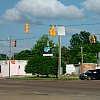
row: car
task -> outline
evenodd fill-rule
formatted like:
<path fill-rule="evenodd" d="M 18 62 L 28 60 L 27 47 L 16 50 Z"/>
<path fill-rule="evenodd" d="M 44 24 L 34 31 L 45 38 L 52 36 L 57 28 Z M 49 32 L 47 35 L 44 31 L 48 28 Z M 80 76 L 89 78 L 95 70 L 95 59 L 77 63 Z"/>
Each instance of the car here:
<path fill-rule="evenodd" d="M 80 74 L 79 77 L 81 80 L 86 80 L 84 79 L 91 80 L 96 79 L 100 79 L 100 69 L 96 69 L 94 70 L 88 70 Z"/>

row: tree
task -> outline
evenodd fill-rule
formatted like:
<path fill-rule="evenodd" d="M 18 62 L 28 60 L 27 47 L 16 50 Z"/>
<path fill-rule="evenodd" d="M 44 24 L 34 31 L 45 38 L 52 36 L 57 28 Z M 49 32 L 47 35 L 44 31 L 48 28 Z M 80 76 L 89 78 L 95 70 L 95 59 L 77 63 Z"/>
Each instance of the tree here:
<path fill-rule="evenodd" d="M 90 33 L 85 31 L 81 31 L 79 35 L 80 41 L 81 41 L 81 45 L 86 45 L 84 44 L 90 45 L 91 44 L 90 39 Z"/>
<path fill-rule="evenodd" d="M 73 34 L 71 39 L 70 42 L 70 48 L 73 48 L 79 45 L 81 45 L 82 41 L 81 41 L 78 33 L 74 34 Z"/>
<path fill-rule="evenodd" d="M 97 40 L 95 44 L 91 44 L 90 37 L 90 33 L 89 32 L 81 31 L 78 35 L 78 33 L 72 35 L 72 37 L 70 41 L 69 51 L 70 51 L 69 63 L 77 63 L 81 62 L 81 58 L 82 60 L 81 55 L 82 51 L 81 53 L 81 47 L 83 47 L 83 57 L 84 63 L 89 63 L 87 62 L 91 63 L 89 62 L 94 63 L 96 63 L 97 59 L 96 57 L 95 57 L 97 52 L 100 52 L 100 51 L 99 47 L 100 49 L 100 44 Z"/>
<path fill-rule="evenodd" d="M 33 55 L 38 55 L 42 56 L 44 51 L 43 52 L 45 46 L 46 48 L 48 43 L 49 45 L 49 47 L 54 47 L 54 43 L 55 44 L 52 40 L 51 41 L 47 35 L 43 35 L 37 42 L 33 48 L 32 47 L 32 51 Z"/>
<path fill-rule="evenodd" d="M 5 60 L 10 58 L 6 55 L 8 54 L 0 54 L 0 60 Z"/>
<path fill-rule="evenodd" d="M 19 60 L 28 60 L 31 56 L 32 58 L 32 54 L 31 50 L 24 50 L 18 53 L 15 53 L 14 55 L 14 59 Z"/>
<path fill-rule="evenodd" d="M 89 32 L 81 31 L 80 34 L 76 33 L 72 35 L 72 37 L 70 41 L 70 48 L 73 48 L 80 45 L 81 46 L 87 44 L 88 45 L 92 44 L 90 42 L 90 33 Z"/>
<path fill-rule="evenodd" d="M 62 58 L 65 63 L 69 63 L 69 58 L 70 54 L 69 56 L 69 50 L 64 46 L 62 46 L 61 49 L 61 54 Z"/>
<path fill-rule="evenodd" d="M 25 68 L 25 70 L 27 73 L 38 74 L 46 75 L 48 76 L 50 74 L 56 75 L 57 77 L 58 67 L 58 46 L 55 47 L 54 45 L 56 44 L 51 40 L 49 39 L 47 35 L 43 35 L 37 42 L 36 44 L 32 49 L 33 58 L 31 58 L 28 62 L 28 63 Z M 44 47 L 46 47 L 48 42 L 50 43 L 48 44 L 50 48 L 51 47 L 52 48 L 54 55 L 53 57 L 44 57 L 43 54 Z M 63 70 L 64 69 L 65 71 L 65 65 L 62 61 L 62 67 L 64 66 Z"/>
<path fill-rule="evenodd" d="M 57 66 L 58 62 L 57 64 L 57 59 L 51 58 L 53 57 L 49 57 L 37 56 L 35 55 L 34 57 L 29 60 L 27 65 L 26 66 L 25 71 L 28 73 L 36 74 L 47 75 L 48 76 L 50 74 L 57 75 Z"/>

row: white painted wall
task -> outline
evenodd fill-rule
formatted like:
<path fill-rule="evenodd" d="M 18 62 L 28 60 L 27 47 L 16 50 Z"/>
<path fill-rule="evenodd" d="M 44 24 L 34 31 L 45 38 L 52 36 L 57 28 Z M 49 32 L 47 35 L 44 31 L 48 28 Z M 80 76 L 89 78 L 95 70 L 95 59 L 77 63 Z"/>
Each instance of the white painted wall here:
<path fill-rule="evenodd" d="M 10 76 L 17 75 L 27 75 L 25 71 L 23 70 L 25 70 L 25 66 L 27 63 L 27 61 L 25 60 L 15 60 L 15 64 L 10 63 Z M 9 62 L 8 60 L 6 65 L 5 61 L 0 61 L 1 69 L 0 77 L 8 77 L 9 75 Z M 20 66 L 20 67 L 19 68 L 19 66 Z"/>
<path fill-rule="evenodd" d="M 73 74 L 71 73 L 75 72 L 75 66 L 72 64 L 67 64 L 66 67 L 66 73 L 64 74 Z"/>

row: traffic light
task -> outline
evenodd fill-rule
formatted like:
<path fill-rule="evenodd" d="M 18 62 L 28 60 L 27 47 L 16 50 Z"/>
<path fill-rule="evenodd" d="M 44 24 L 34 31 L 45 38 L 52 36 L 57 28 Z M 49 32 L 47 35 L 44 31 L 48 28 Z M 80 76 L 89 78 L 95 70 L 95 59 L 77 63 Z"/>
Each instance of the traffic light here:
<path fill-rule="evenodd" d="M 29 33 L 29 24 L 27 22 L 25 25 L 25 33 Z"/>
<path fill-rule="evenodd" d="M 17 42 L 18 41 L 14 40 L 14 47 L 16 47 Z"/>
<path fill-rule="evenodd" d="M 92 44 L 96 43 L 96 39 L 95 35 L 92 35 L 91 38 L 91 42 Z"/>
<path fill-rule="evenodd" d="M 56 36 L 56 31 L 54 26 L 51 26 L 49 32 L 50 36 Z"/>

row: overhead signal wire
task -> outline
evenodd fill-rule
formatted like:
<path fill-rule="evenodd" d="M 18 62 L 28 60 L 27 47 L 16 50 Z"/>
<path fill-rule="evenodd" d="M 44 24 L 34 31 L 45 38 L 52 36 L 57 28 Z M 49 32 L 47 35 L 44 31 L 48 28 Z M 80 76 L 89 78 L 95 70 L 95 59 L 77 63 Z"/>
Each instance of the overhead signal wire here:
<path fill-rule="evenodd" d="M 92 24 L 86 23 L 88 24 L 82 24 L 70 25 L 65 25 L 65 27 L 74 26 L 86 26 L 95 25 L 99 25 L 100 23 L 90 23 Z"/>
<path fill-rule="evenodd" d="M 62 26 L 68 27 L 73 26 L 71 27 L 76 26 L 86 26 L 95 25 L 99 25 L 100 23 L 90 23 L 92 24 L 86 23 L 88 24 L 79 24 L 73 25 L 75 24 L 69 25 L 64 25 Z M 34 37 L 24 38 L 19 38 L 15 40 L 25 40 L 26 39 L 37 38 L 41 36 L 36 36 L 38 37 Z M 10 41 L 7 39 L 5 40 L 0 40 L 1 41 Z M 42 25 L 50 26 L 51 25 L 41 24 Z M 60 26 L 58 25 L 53 25 L 56 26 Z M 100 34 L 96 34 L 96 35 L 100 35 Z"/>
<path fill-rule="evenodd" d="M 35 38 L 41 37 L 39 36 L 36 37 L 32 37 L 26 38 L 19 38 L 15 40 L 23 40 Z M 10 41 L 6 39 L 7 40 L 0 40 L 1 41 Z M 14 40 L 13 38 L 12 40 Z"/>

